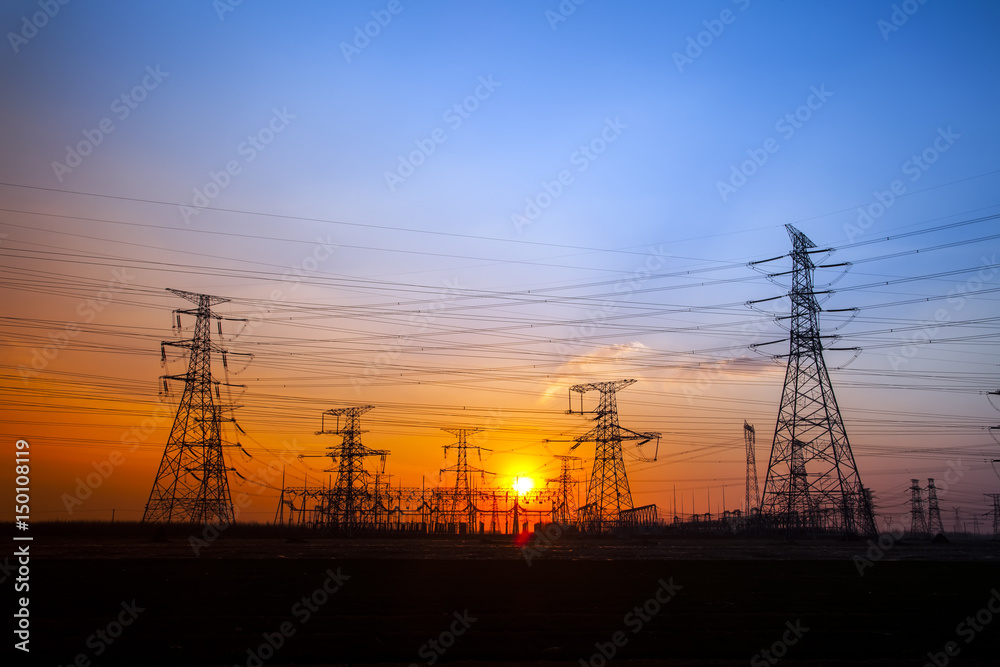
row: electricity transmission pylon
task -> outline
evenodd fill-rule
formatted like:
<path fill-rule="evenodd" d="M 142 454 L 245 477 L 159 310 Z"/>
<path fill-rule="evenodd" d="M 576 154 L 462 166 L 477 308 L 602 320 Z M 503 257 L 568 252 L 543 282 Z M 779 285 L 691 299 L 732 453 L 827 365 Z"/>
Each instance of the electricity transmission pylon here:
<path fill-rule="evenodd" d="M 993 506 L 992 512 L 993 514 L 993 540 L 1000 539 L 1000 493 L 994 493 L 990 494 L 983 494 L 988 498 L 992 500 Z"/>
<path fill-rule="evenodd" d="M 849 534 L 877 535 L 873 509 L 860 478 L 824 359 L 819 320 L 820 307 L 814 290 L 813 275 L 816 267 L 810 256 L 816 246 L 811 240 L 791 225 L 784 225 L 793 243 L 793 270 L 787 273 L 771 274 L 770 278 L 791 274 L 791 288 L 788 293 L 791 303 L 788 363 L 760 511 L 773 522 L 788 529 L 830 529 Z"/>
<path fill-rule="evenodd" d="M 755 430 L 753 425 L 748 424 L 745 419 L 744 424 L 744 431 L 746 451 L 746 488 L 745 511 L 748 518 L 754 510 L 760 509 L 760 496 L 756 466 L 755 459 Z"/>
<path fill-rule="evenodd" d="M 587 492 L 587 502 L 580 514 L 588 529 L 601 532 L 617 525 L 622 511 L 634 509 L 624 464 L 621 444 L 623 440 L 641 440 L 640 445 L 661 435 L 657 433 L 638 433 L 619 425 L 615 392 L 636 382 L 633 378 L 615 381 L 575 385 L 569 391 L 581 394 L 581 414 L 583 410 L 583 394 L 592 390 L 600 392 L 600 401 L 593 420 L 598 423 L 589 432 L 575 439 L 571 451 L 584 442 L 596 442 L 594 465 Z M 572 400 L 570 396 L 570 413 L 572 413 Z"/>
<path fill-rule="evenodd" d="M 927 536 L 928 532 L 927 517 L 924 511 L 922 491 L 918 479 L 911 479 L 911 497 L 910 501 L 911 509 L 911 527 L 910 532 L 913 537 Z"/>
<path fill-rule="evenodd" d="M 340 445 L 327 448 L 329 457 L 337 463 L 335 484 L 330 493 L 326 509 L 331 524 L 346 532 L 375 527 L 378 496 L 378 475 L 373 476 L 365 467 L 365 458 L 376 456 L 380 458 L 378 471 L 384 473 L 388 451 L 369 448 L 361 443 L 361 416 L 375 407 L 368 405 L 325 410 L 321 418 L 321 428 L 316 435 L 338 435 L 343 439 Z M 326 416 L 337 418 L 334 428 L 325 427 Z M 335 472 L 332 468 L 326 472 Z"/>
<path fill-rule="evenodd" d="M 933 478 L 928 478 L 927 498 L 928 502 L 928 525 L 929 533 L 933 536 L 944 533 L 943 522 L 937 496 L 936 488 Z"/>
<path fill-rule="evenodd" d="M 446 460 L 449 449 L 455 448 L 457 455 L 456 464 L 450 467 L 441 469 L 439 473 L 455 472 L 455 485 L 451 494 L 449 512 L 449 518 L 457 524 L 456 528 L 461 532 L 461 524 L 466 524 L 468 532 L 472 533 L 476 532 L 477 511 L 473 489 L 470 479 L 470 473 L 479 473 L 481 478 L 485 479 L 485 475 L 494 473 L 470 466 L 468 462 L 468 450 L 475 449 L 481 461 L 482 451 L 492 451 L 468 443 L 468 436 L 482 430 L 477 428 L 465 428 L 461 429 L 441 429 L 459 438 L 457 442 L 443 446 Z"/>
<path fill-rule="evenodd" d="M 163 376 L 164 387 L 169 380 L 184 382 L 184 388 L 151 492 L 143 516 L 142 522 L 231 523 L 234 517 L 223 451 L 221 427 L 221 413 L 224 408 L 213 400 L 213 384 L 218 398 L 218 382 L 212 379 L 211 356 L 213 351 L 226 355 L 226 350 L 211 341 L 210 325 L 211 319 L 221 320 L 226 319 L 212 312 L 212 307 L 230 300 L 225 298 L 171 289 L 167 290 L 196 304 L 196 308 L 175 311 L 179 328 L 181 314 L 196 316 L 193 338 L 181 341 L 165 341 L 161 343 L 161 358 L 166 361 L 165 346 L 189 349 L 188 369 L 185 374 Z"/>
<path fill-rule="evenodd" d="M 572 473 L 580 468 L 574 463 L 582 460 L 578 457 L 563 455 L 555 455 L 561 462 L 561 469 L 558 477 L 546 481 L 550 483 L 559 484 L 552 512 L 552 517 L 554 522 L 564 525 L 572 524 L 575 520 L 577 515 L 576 487 L 578 483 Z"/>

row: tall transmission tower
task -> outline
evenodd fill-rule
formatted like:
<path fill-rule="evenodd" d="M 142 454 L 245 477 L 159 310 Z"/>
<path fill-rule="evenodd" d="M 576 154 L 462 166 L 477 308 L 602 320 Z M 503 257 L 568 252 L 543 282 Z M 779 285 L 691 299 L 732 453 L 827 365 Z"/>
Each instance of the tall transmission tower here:
<path fill-rule="evenodd" d="M 328 456 L 337 463 L 335 483 L 330 492 L 326 509 L 332 524 L 347 532 L 374 526 L 378 509 L 377 474 L 374 483 L 372 474 L 365 468 L 364 462 L 367 457 L 379 456 L 379 471 L 384 473 L 386 458 L 390 451 L 373 449 L 361 444 L 361 416 L 375 407 L 368 405 L 326 410 L 321 417 L 321 428 L 316 435 L 338 435 L 343 439 L 340 445 L 327 448 Z M 334 428 L 325 427 L 326 417 L 336 417 Z M 334 472 L 333 467 L 326 472 Z"/>
<path fill-rule="evenodd" d="M 911 527 L 910 532 L 913 537 L 926 536 L 928 532 L 927 517 L 924 511 L 922 491 L 918 479 L 911 479 L 911 497 L 910 501 L 911 509 Z"/>
<path fill-rule="evenodd" d="M 458 438 L 458 442 L 443 446 L 446 460 L 449 449 L 455 448 L 457 455 L 456 464 L 450 467 L 441 469 L 440 473 L 455 472 L 455 484 L 451 497 L 449 517 L 457 524 L 465 523 L 469 532 L 476 532 L 477 512 L 473 490 L 470 479 L 470 474 L 479 473 L 484 480 L 486 474 L 495 474 L 479 468 L 471 467 L 468 462 L 468 449 L 476 450 L 481 460 L 481 451 L 491 451 L 468 443 L 468 436 L 482 430 L 477 428 L 465 428 L 461 429 L 442 429 Z"/>
<path fill-rule="evenodd" d="M 993 539 L 1000 539 L 1000 493 L 994 493 L 990 494 L 983 494 L 988 498 L 992 500 L 993 506 L 992 512 L 993 514 Z"/>
<path fill-rule="evenodd" d="M 849 534 L 877 535 L 873 509 L 860 478 L 824 359 L 819 320 L 820 307 L 814 290 L 813 275 L 816 267 L 811 258 L 816 245 L 792 225 L 784 225 L 793 243 L 791 272 L 769 274 L 769 279 L 791 274 L 791 288 L 788 293 L 791 303 L 788 363 L 761 506 L 762 514 L 786 528 L 826 528 Z"/>
<path fill-rule="evenodd" d="M 927 499 L 928 497 L 928 527 L 929 531 L 932 536 L 944 533 L 943 523 L 939 506 L 936 489 L 933 478 L 928 478 Z"/>
<path fill-rule="evenodd" d="M 587 504 L 581 511 L 581 518 L 589 529 L 600 532 L 617 524 L 621 511 L 634 509 L 623 459 L 622 440 L 640 440 L 640 445 L 661 435 L 657 433 L 639 433 L 620 426 L 616 403 L 616 392 L 636 382 L 633 378 L 614 381 L 575 385 L 570 388 L 570 392 L 580 393 L 581 407 L 583 413 L 583 394 L 592 390 L 600 392 L 600 401 L 593 420 L 598 423 L 589 432 L 575 439 L 576 443 L 571 447 L 571 451 L 584 442 L 596 442 L 594 465 L 587 492 Z M 572 413 L 572 398 L 570 394 L 570 413 Z"/>
<path fill-rule="evenodd" d="M 581 469 L 575 464 L 581 460 L 579 457 L 564 455 L 555 455 L 561 462 L 561 469 L 558 477 L 546 481 L 550 483 L 559 484 L 552 514 L 554 522 L 564 525 L 572 524 L 575 520 L 577 515 L 576 487 L 578 483 L 573 476 L 573 471 Z"/>
<path fill-rule="evenodd" d="M 748 424 L 745 419 L 744 424 L 744 431 L 746 450 L 746 488 L 745 511 L 748 518 L 754 510 L 759 509 L 760 505 L 760 496 L 756 466 L 755 457 L 755 430 L 753 425 Z"/>
<path fill-rule="evenodd" d="M 223 407 L 213 400 L 213 384 L 217 399 L 220 382 L 213 380 L 211 368 L 212 351 L 221 353 L 225 359 L 226 349 L 211 341 L 210 325 L 212 318 L 218 321 L 221 336 L 221 320 L 228 319 L 212 312 L 212 306 L 229 301 L 225 298 L 171 289 L 167 290 L 196 304 L 195 308 L 174 311 L 179 329 L 182 314 L 196 316 L 193 338 L 186 340 L 161 342 L 161 356 L 165 364 L 167 346 L 189 349 L 188 369 L 185 374 L 161 376 L 166 390 L 170 380 L 184 382 L 184 388 L 158 470 L 144 512 L 142 522 L 231 523 L 234 515 L 224 456 L 221 424 Z"/>

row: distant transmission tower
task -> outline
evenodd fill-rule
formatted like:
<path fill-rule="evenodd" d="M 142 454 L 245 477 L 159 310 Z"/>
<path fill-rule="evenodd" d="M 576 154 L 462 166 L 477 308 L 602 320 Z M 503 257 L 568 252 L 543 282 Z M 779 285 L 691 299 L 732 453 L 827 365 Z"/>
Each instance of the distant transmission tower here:
<path fill-rule="evenodd" d="M 361 416 L 375 407 L 368 405 L 327 410 L 322 414 L 321 428 L 316 435 L 336 435 L 342 438 L 341 445 L 327 448 L 329 457 L 337 463 L 335 484 L 330 492 L 327 507 L 328 521 L 337 527 L 348 532 L 360 529 L 373 529 L 377 522 L 378 502 L 377 475 L 373 476 L 364 466 L 365 457 L 380 456 L 379 471 L 384 473 L 386 459 L 389 451 L 372 449 L 362 444 Z M 336 417 L 336 425 L 332 429 L 325 426 L 326 416 Z"/>
<path fill-rule="evenodd" d="M 576 487 L 577 483 L 572 473 L 580 468 L 575 467 L 575 462 L 581 461 L 580 457 L 561 455 L 554 456 L 561 461 L 561 470 L 557 478 L 547 480 L 547 482 L 559 484 L 553 507 L 552 517 L 554 522 L 564 525 L 571 524 L 575 521 L 577 514 Z"/>
<path fill-rule="evenodd" d="M 791 304 L 788 364 L 764 489 L 761 512 L 779 525 L 789 528 L 827 528 L 850 534 L 877 535 L 877 530 L 872 507 L 862 485 L 824 359 L 819 324 L 820 309 L 813 286 L 814 264 L 810 256 L 815 245 L 802 233 L 790 225 L 785 227 L 793 243 L 790 299 Z M 771 274 L 772 278 L 785 274 Z"/>
<path fill-rule="evenodd" d="M 928 526 L 929 532 L 932 536 L 944 533 L 943 524 L 935 486 L 933 478 L 929 478 L 927 491 L 928 493 Z"/>
<path fill-rule="evenodd" d="M 169 380 L 184 382 L 184 388 L 151 492 L 143 516 L 142 522 L 230 523 L 233 519 L 233 507 L 228 483 L 220 424 L 222 407 L 213 401 L 213 384 L 218 398 L 218 382 L 213 380 L 211 369 L 211 352 L 216 351 L 225 355 L 226 350 L 211 342 L 210 323 L 212 319 L 221 320 L 226 319 L 212 312 L 212 306 L 229 301 L 225 298 L 171 289 L 167 290 L 196 304 L 196 308 L 175 311 L 179 329 L 181 313 L 197 317 L 193 336 L 190 340 L 161 342 L 161 357 L 166 361 L 165 346 L 185 348 L 191 352 L 186 374 L 163 376 L 164 388 Z"/>
<path fill-rule="evenodd" d="M 928 532 L 927 517 L 924 510 L 922 491 L 918 479 L 911 479 L 911 497 L 910 501 L 911 509 L 911 527 L 910 531 L 911 535 L 917 537 L 922 536 L 926 536 Z"/>
<path fill-rule="evenodd" d="M 584 442 L 595 442 L 596 446 L 593 470 L 587 492 L 587 504 L 581 511 L 581 519 L 586 522 L 588 528 L 600 532 L 617 524 L 621 511 L 634 509 L 623 459 L 621 444 L 623 440 L 641 440 L 642 444 L 654 438 L 659 438 L 659 433 L 637 433 L 619 425 L 615 392 L 636 382 L 632 379 L 575 385 L 569 391 L 581 394 L 581 414 L 583 410 L 583 394 L 592 390 L 600 391 L 600 402 L 595 414 L 596 426 L 586 434 L 577 438 L 572 450 Z M 570 400 L 570 412 L 572 413 L 572 400 Z"/>
<path fill-rule="evenodd" d="M 1000 539 L 1000 493 L 995 493 L 991 494 L 983 494 L 988 498 L 992 500 L 993 506 L 992 512 L 993 514 L 993 539 Z"/>
<path fill-rule="evenodd" d="M 744 424 L 744 431 L 746 450 L 746 489 L 745 510 L 748 517 L 752 514 L 753 510 L 759 509 L 760 505 L 760 496 L 756 466 L 755 459 L 755 430 L 753 425 L 748 424 L 745 419 Z"/>
<path fill-rule="evenodd" d="M 460 524 L 465 523 L 469 532 L 476 532 L 477 510 L 475 503 L 475 496 L 469 477 L 470 473 L 479 473 L 482 478 L 487 474 L 495 474 L 479 468 L 471 467 L 468 462 L 468 449 L 476 450 L 481 460 L 481 451 L 490 451 L 468 444 L 468 436 L 481 430 L 473 428 L 465 429 L 441 429 L 459 438 L 458 442 L 444 446 L 445 459 L 449 449 L 454 448 L 457 453 L 457 460 L 456 464 L 448 468 L 441 469 L 441 473 L 454 472 L 456 476 L 455 485 L 451 496 L 450 511 L 450 519 L 459 525 L 458 530 L 461 531 Z"/>
<path fill-rule="evenodd" d="M 964 525 L 961 516 L 960 511 L 961 507 L 954 507 L 954 534 L 960 534 L 964 533 Z"/>

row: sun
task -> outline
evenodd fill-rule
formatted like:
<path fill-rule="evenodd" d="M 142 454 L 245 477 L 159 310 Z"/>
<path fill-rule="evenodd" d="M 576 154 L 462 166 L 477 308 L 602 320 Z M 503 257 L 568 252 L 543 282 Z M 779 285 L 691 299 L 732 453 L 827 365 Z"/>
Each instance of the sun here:
<path fill-rule="evenodd" d="M 532 490 L 534 486 L 534 480 L 529 477 L 515 477 L 512 484 L 512 488 L 519 494 L 522 495 L 526 494 Z"/>

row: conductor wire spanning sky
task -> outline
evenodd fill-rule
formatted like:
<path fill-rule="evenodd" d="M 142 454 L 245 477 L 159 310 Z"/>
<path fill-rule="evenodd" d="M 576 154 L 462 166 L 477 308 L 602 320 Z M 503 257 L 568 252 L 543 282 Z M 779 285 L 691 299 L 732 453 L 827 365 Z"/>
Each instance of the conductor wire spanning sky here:
<path fill-rule="evenodd" d="M 625 444 L 636 505 L 656 503 L 666 515 L 743 508 L 743 419 L 757 426 L 757 467 L 763 482 L 784 374 L 783 345 L 787 282 L 746 266 L 790 251 L 783 224 L 792 223 L 832 256 L 819 258 L 824 334 L 840 336 L 826 357 L 860 471 L 884 516 L 904 522 L 909 478 L 936 478 L 943 509 L 985 523 L 985 493 L 998 491 L 995 395 L 998 379 L 998 92 L 1000 10 L 991 2 L 601 2 L 215 2 L 73 3 L 16 0 L 0 8 L 3 151 L 0 166 L 0 258 L 3 436 L 32 441 L 38 517 L 81 519 L 140 516 L 167 436 L 179 388 L 162 397 L 159 376 L 184 371 L 183 357 L 159 352 L 160 342 L 190 336 L 193 320 L 170 312 L 187 306 L 165 288 L 224 296 L 219 314 L 248 322 L 224 322 L 220 342 L 233 352 L 215 374 L 235 386 L 220 394 L 245 432 L 229 432 L 232 488 L 250 493 L 249 519 L 271 519 L 283 467 L 288 484 L 327 483 L 329 436 L 315 436 L 323 409 L 367 403 L 365 444 L 388 451 L 393 485 L 448 484 L 441 447 L 452 442 L 445 428 L 483 428 L 484 467 L 506 488 L 518 477 L 553 478 L 570 440 L 591 428 L 586 416 L 565 414 L 569 385 L 635 377 L 617 399 L 623 425 L 663 433 L 658 458 Z M 775 274 L 791 267 L 787 258 L 762 265 Z"/>

